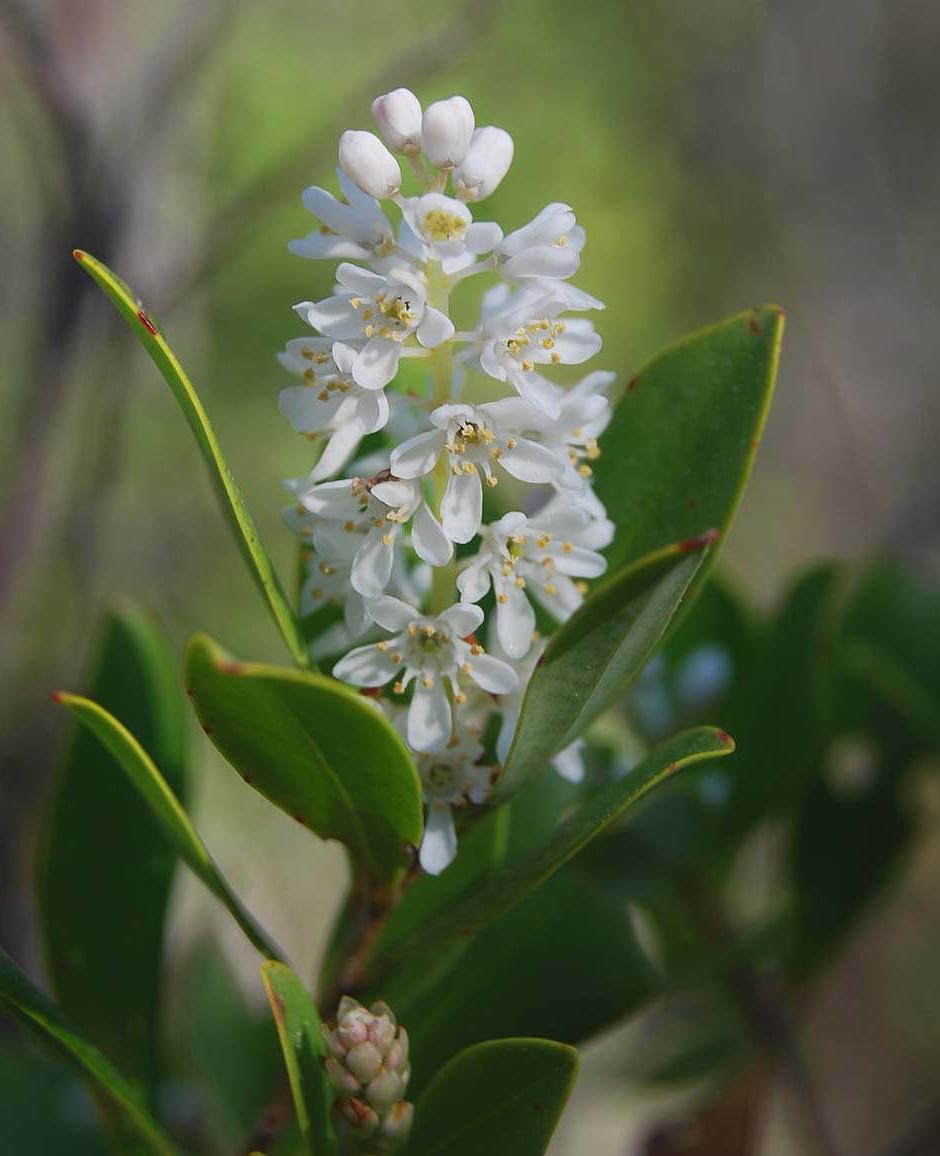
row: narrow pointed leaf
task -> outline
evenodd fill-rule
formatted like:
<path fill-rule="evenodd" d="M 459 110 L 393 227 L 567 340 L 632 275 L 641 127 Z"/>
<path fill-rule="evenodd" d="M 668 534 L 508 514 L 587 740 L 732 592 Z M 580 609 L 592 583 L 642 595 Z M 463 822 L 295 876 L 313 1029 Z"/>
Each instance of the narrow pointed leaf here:
<path fill-rule="evenodd" d="M 414 1135 L 406 1150 L 406 1156 L 538 1156 L 545 1152 L 577 1076 L 578 1053 L 570 1046 L 540 1039 L 508 1039 L 480 1043 L 458 1054 L 438 1073 L 416 1106 Z"/>
<path fill-rule="evenodd" d="M 370 967 L 376 983 L 395 965 L 414 966 L 417 961 L 433 960 L 459 937 L 468 938 L 512 909 L 649 792 L 683 768 L 703 760 L 729 755 L 734 749 L 734 741 L 723 731 L 705 727 L 678 734 L 659 746 L 634 769 L 595 792 L 577 810 L 559 823 L 546 841 L 455 900 L 448 908 L 402 937 L 382 956 L 375 957 Z"/>
<path fill-rule="evenodd" d="M 310 1156 L 327 1156 L 335 1150 L 335 1141 L 329 1119 L 330 1107 L 333 1096 L 322 1063 L 326 1049 L 316 1006 L 299 978 L 285 965 L 273 961 L 262 965 L 261 974 L 277 1029 L 287 1071 L 300 1132 Z"/>
<path fill-rule="evenodd" d="M 75 723 L 61 761 L 47 811 L 39 869 L 39 906 L 48 972 L 58 1004 L 78 1029 L 110 1056 L 127 1076 L 152 1092 L 156 1076 L 157 1028 L 165 916 L 176 858 L 150 808 L 128 780 L 121 765 L 93 733 Z M 157 628 L 138 607 L 123 601 L 112 604 L 101 624 L 88 683 L 90 695 L 127 720 L 163 766 L 169 787 L 177 794 L 185 794 L 181 697 L 173 686 L 173 667 Z"/>
<path fill-rule="evenodd" d="M 80 722 L 91 730 L 112 754 L 146 802 L 178 855 L 226 907 L 251 943 L 267 958 L 280 959 L 281 954 L 243 906 L 214 863 L 181 804 L 148 754 L 126 727 L 98 704 L 83 697 L 60 692 L 56 697 Z"/>
<path fill-rule="evenodd" d="M 749 311 L 686 337 L 651 360 L 626 387 L 600 443 L 602 452 L 594 467 L 596 490 L 618 528 L 609 553 L 611 567 L 619 567 L 667 544 L 697 534 L 702 526 L 716 527 L 725 538 L 753 464 L 773 392 L 784 320 L 782 311 L 776 305 Z"/>
<path fill-rule="evenodd" d="M 641 672 L 673 618 L 714 537 L 710 533 L 660 550 L 621 571 L 597 588 L 553 637 L 529 684 L 512 746 L 495 793 L 498 798 L 512 793 L 558 751 L 569 745 L 599 713 L 615 702 Z"/>
<path fill-rule="evenodd" d="M 24 1024 L 28 1029 L 75 1065 L 108 1100 L 124 1123 L 145 1146 L 146 1150 L 159 1156 L 179 1156 L 176 1147 L 143 1107 L 136 1092 L 118 1072 L 100 1051 L 75 1032 L 52 1002 L 24 975 L 6 953 L 0 950 L 0 1006 Z"/>
<path fill-rule="evenodd" d="M 221 449 L 202 402 L 180 363 L 153 320 L 144 310 L 131 289 L 106 266 L 88 253 L 76 249 L 75 257 L 102 289 L 125 319 L 171 389 L 195 437 L 206 463 L 224 513 L 254 578 L 267 601 L 272 614 L 295 661 L 302 666 L 309 666 L 309 658 L 296 617 L 293 613 Z"/>
<path fill-rule="evenodd" d="M 395 730 L 367 698 L 326 677 L 265 664 L 235 662 L 207 636 L 196 636 L 189 645 L 186 664 L 187 684 L 198 716 L 212 742 L 242 777 L 269 800 L 322 837 L 340 839 L 363 869 L 382 879 L 391 879 L 411 862 L 424 825 L 420 781 L 409 753 Z"/>

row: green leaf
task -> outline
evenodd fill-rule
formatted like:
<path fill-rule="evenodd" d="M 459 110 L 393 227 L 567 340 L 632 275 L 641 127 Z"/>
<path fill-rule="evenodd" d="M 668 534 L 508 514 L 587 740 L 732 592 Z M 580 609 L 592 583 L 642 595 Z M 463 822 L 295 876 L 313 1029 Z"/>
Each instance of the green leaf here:
<path fill-rule="evenodd" d="M 335 1141 L 329 1121 L 332 1095 L 322 1063 L 327 1051 L 316 1006 L 298 977 L 285 965 L 273 961 L 262 965 L 261 974 L 278 1032 L 301 1134 L 311 1156 L 326 1156 L 335 1150 Z"/>
<path fill-rule="evenodd" d="M 414 965 L 415 960 L 432 960 L 460 936 L 468 937 L 507 913 L 655 787 L 675 774 L 678 770 L 702 760 L 727 755 L 734 750 L 733 740 L 724 732 L 705 727 L 677 735 L 654 750 L 639 766 L 595 792 L 575 811 L 559 823 L 547 841 L 454 901 L 444 911 L 400 939 L 384 958 L 375 959 L 372 966 L 380 976 L 391 962 Z"/>
<path fill-rule="evenodd" d="M 652 359 L 628 385 L 600 442 L 602 452 L 594 467 L 596 490 L 618 529 L 608 553 L 611 567 L 615 569 L 667 544 L 699 533 L 702 527 L 716 527 L 725 538 L 752 466 L 772 395 L 783 328 L 783 313 L 774 305 L 740 314 L 718 325 L 694 333 Z"/>
<path fill-rule="evenodd" d="M 358 864 L 381 879 L 392 879 L 411 862 L 423 828 L 421 784 L 408 751 L 394 729 L 367 698 L 326 677 L 270 665 L 235 662 L 207 636 L 196 636 L 189 645 L 186 664 L 187 684 L 203 729 L 230 764 L 265 797 L 322 837 L 342 840 Z"/>
<path fill-rule="evenodd" d="M 38 1036 L 77 1067 L 107 1099 L 127 1126 L 156 1156 L 178 1156 L 175 1146 L 144 1108 L 136 1092 L 101 1053 L 72 1029 L 52 1002 L 32 984 L 5 952 L 0 949 L 0 1005 Z"/>
<path fill-rule="evenodd" d="M 600 713 L 614 702 L 641 672 L 670 623 L 694 575 L 702 565 L 707 547 L 715 540 L 708 534 L 665 548 L 620 571 L 596 589 L 568 621 L 553 636 L 527 688 L 516 733 L 497 790 L 497 797 L 505 797 L 573 740 Z"/>
<path fill-rule="evenodd" d="M 577 1051 L 565 1045 L 538 1039 L 506 1039 L 478 1044 L 460 1053 L 439 1072 L 416 1106 L 414 1135 L 406 1150 L 407 1156 L 540 1156 L 545 1152 L 576 1078 L 578 1063 Z"/>
<path fill-rule="evenodd" d="M 126 727 L 98 704 L 83 697 L 60 692 L 55 698 L 95 734 L 124 770 L 151 810 L 178 855 L 226 907 L 251 943 L 266 957 L 280 959 L 280 953 L 241 903 L 217 868 L 179 801 L 148 754 Z"/>
<path fill-rule="evenodd" d="M 460 1048 L 500 1036 L 540 1035 L 576 1045 L 646 1006 L 662 990 L 655 973 L 638 941 L 628 907 L 616 889 L 605 887 L 581 870 L 577 859 L 532 893 L 507 915 L 472 939 L 447 969 L 424 981 L 429 961 L 401 968 L 378 989 L 409 1029 L 413 1067 L 411 1089 L 415 1095 Z"/>
<path fill-rule="evenodd" d="M 157 1029 L 165 916 L 176 859 L 151 811 L 105 745 L 90 731 L 75 724 L 66 748 L 47 809 L 39 867 L 39 906 L 48 973 L 60 1007 L 81 1032 L 112 1057 L 126 1075 L 151 1093 L 157 1073 Z M 88 685 L 91 696 L 125 718 L 163 765 L 171 790 L 185 794 L 181 697 L 174 688 L 172 664 L 157 628 L 141 610 L 124 601 L 111 605 L 98 633 Z"/>
<path fill-rule="evenodd" d="M 82 250 L 74 250 L 75 258 L 103 290 L 127 322 L 171 389 L 194 435 L 205 460 L 224 513 L 251 572 L 268 603 L 270 610 L 295 661 L 302 667 L 310 666 L 310 662 L 300 629 L 217 440 L 204 407 L 195 389 L 169 345 L 128 286 L 100 261 Z"/>

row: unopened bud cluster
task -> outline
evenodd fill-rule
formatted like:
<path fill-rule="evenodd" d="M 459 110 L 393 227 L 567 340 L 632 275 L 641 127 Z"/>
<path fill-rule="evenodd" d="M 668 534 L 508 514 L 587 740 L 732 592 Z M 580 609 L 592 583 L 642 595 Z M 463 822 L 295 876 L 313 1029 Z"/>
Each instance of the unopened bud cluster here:
<path fill-rule="evenodd" d="M 339 1095 L 334 1106 L 334 1124 L 350 1150 L 375 1152 L 391 1152 L 405 1139 L 412 1125 L 413 1107 L 404 1097 L 410 1075 L 408 1037 L 404 1028 L 399 1026 L 391 1009 L 382 1002 L 376 1002 L 368 1009 L 346 995 L 340 1002 L 335 1026 L 324 1025 L 323 1030 L 329 1054 L 324 1062 L 327 1076 Z"/>
<path fill-rule="evenodd" d="M 546 644 L 536 629 L 536 611 L 562 623 L 580 605 L 589 579 L 602 575 L 614 529 L 591 485 L 599 438 L 610 418 L 611 373 L 593 372 L 568 386 L 550 378 L 555 369 L 584 364 L 602 345 L 586 313 L 604 304 L 571 284 L 586 238 L 570 206 L 553 201 L 512 232 L 473 215 L 508 173 L 515 152 L 511 136 L 496 125 L 478 126 L 470 102 L 458 95 L 423 106 L 412 92 L 399 87 L 372 102 L 376 132 L 348 129 L 339 140 L 339 198 L 317 185 L 305 190 L 302 201 L 320 225 L 289 248 L 304 258 L 339 260 L 332 295 L 294 306 L 313 334 L 289 341 L 279 360 L 301 383 L 281 391 L 280 408 L 296 430 L 321 443 L 322 451 L 309 476 L 288 483 L 298 502 L 287 518 L 307 547 L 301 610 L 305 617 L 335 605 L 343 614 L 314 639 L 314 658 L 335 660 L 333 676 L 371 692 L 411 748 L 424 785 L 428 819 L 419 857 L 427 872 L 443 871 L 456 853 L 455 810 L 485 802 L 512 742 L 526 685 Z M 491 279 L 471 327 L 457 328 L 450 305 L 452 290 L 478 273 Z M 583 775 L 580 751 L 574 745 L 556 756 L 555 767 L 569 779 Z M 362 439 L 381 433 L 386 447 L 362 456 Z M 398 379 L 402 358 L 428 371 Z"/>

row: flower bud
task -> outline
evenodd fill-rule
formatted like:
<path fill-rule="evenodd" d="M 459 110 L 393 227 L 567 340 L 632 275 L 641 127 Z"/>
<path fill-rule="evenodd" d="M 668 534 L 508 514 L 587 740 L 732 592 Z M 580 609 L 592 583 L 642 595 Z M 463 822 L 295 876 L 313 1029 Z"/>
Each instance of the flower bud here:
<path fill-rule="evenodd" d="M 453 175 L 454 188 L 457 196 L 464 201 L 478 201 L 488 196 L 494 191 L 508 171 L 513 157 L 514 148 L 512 138 L 506 131 L 494 126 L 485 126 L 474 131 L 467 154 L 457 166 Z"/>
<path fill-rule="evenodd" d="M 392 150 L 410 156 L 416 156 L 421 151 L 422 109 L 417 97 L 407 88 L 398 88 L 375 99 L 371 107 L 372 115 L 385 141 Z"/>
<path fill-rule="evenodd" d="M 341 135 L 339 143 L 339 164 L 343 171 L 367 194 L 378 199 L 389 197 L 398 192 L 401 184 L 401 171 L 398 163 L 382 142 L 375 134 L 366 131 L 348 130 Z"/>
<path fill-rule="evenodd" d="M 464 158 L 469 147 L 474 128 L 474 115 L 469 102 L 461 96 L 455 96 L 446 100 L 435 102 L 424 111 L 422 125 L 422 148 L 430 163 L 437 168 L 449 169 L 459 164 Z"/>
<path fill-rule="evenodd" d="M 338 1094 L 333 1116 L 339 1130 L 351 1138 L 371 1136 L 381 1125 L 385 1143 L 382 1151 L 389 1150 L 408 1134 L 412 1114 L 411 1105 L 402 1100 L 410 1077 L 408 1035 L 399 1025 L 392 1011 L 385 1003 L 377 1002 L 367 1009 L 350 997 L 343 997 L 339 1005 L 336 1025 L 324 1026 L 324 1037 L 329 1055 L 323 1062 L 327 1077 Z"/>

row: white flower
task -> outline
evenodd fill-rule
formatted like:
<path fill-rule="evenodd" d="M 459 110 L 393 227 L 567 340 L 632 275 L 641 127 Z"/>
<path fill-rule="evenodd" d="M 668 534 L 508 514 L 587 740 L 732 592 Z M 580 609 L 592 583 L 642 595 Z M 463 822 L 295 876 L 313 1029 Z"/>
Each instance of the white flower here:
<path fill-rule="evenodd" d="M 332 431 L 332 436 L 311 475 L 313 482 L 333 475 L 348 461 L 365 435 L 384 428 L 389 418 L 389 404 L 383 390 L 365 390 L 351 378 L 357 353 L 353 348 L 328 338 L 304 338 L 289 341 L 285 351 L 277 356 L 284 368 L 304 379 L 305 385 L 286 388 L 279 394 L 279 407 L 294 429 L 309 436 L 327 430 Z"/>
<path fill-rule="evenodd" d="M 503 278 L 512 281 L 540 278 L 566 279 L 578 270 L 581 253 L 585 241 L 584 229 L 576 225 L 575 213 L 564 203 L 552 203 L 539 212 L 531 222 L 506 236 L 494 254 L 495 267 Z"/>
<path fill-rule="evenodd" d="M 369 605 L 370 616 L 384 629 L 395 634 L 389 640 L 354 649 L 335 665 L 333 675 L 356 686 L 383 687 L 398 676 L 394 690 L 403 694 L 411 682 L 415 682 L 414 694 L 407 713 L 406 735 L 409 744 L 417 751 L 441 751 L 454 733 L 447 683 L 457 704 L 463 697 L 457 686 L 458 672 L 462 672 L 484 689 L 494 694 L 507 694 L 518 686 L 517 675 L 507 663 L 486 654 L 479 643 L 466 641 L 483 622 L 483 612 L 476 606 L 458 603 L 436 616 L 424 615 L 413 607 L 393 597 L 382 596 Z"/>
<path fill-rule="evenodd" d="M 424 111 L 422 125 L 422 146 L 424 154 L 435 168 L 448 169 L 458 165 L 466 156 L 474 129 L 474 114 L 468 101 L 463 96 L 454 96 L 448 99 L 433 103 Z"/>
<path fill-rule="evenodd" d="M 551 418 L 543 412 L 532 415 L 532 425 L 523 431 L 557 452 L 565 461 L 565 472 L 553 483 L 559 491 L 581 506 L 593 518 L 603 518 L 607 514 L 592 488 L 593 471 L 590 464 L 600 455 L 598 439 L 612 417 L 611 405 L 604 393 L 616 379 L 616 374 L 595 370 L 559 397 L 558 414 Z"/>
<path fill-rule="evenodd" d="M 556 453 L 517 432 L 521 426 L 533 424 L 530 406 L 516 398 L 506 398 L 477 406 L 454 404 L 440 406 L 430 414 L 435 429 L 408 439 L 391 453 L 391 470 L 399 478 L 419 478 L 433 471 L 442 453 L 447 452 L 450 472 L 440 511 L 443 529 L 452 542 L 461 543 L 470 541 L 479 529 L 482 519 L 482 475 L 490 487 L 498 484 L 494 466 L 500 466 L 520 481 L 537 484 L 548 483 L 560 477 L 565 465 Z"/>
<path fill-rule="evenodd" d="M 457 842 L 453 811 L 471 804 L 483 804 L 498 772 L 497 768 L 478 763 L 484 753 L 475 728 L 463 724 L 458 711 L 454 737 L 443 751 L 419 754 L 415 762 L 424 787 L 424 797 L 428 806 L 425 830 L 419 853 L 420 865 L 429 874 L 438 874 L 450 864 L 456 854 Z"/>
<path fill-rule="evenodd" d="M 601 301 L 559 283 L 547 290 L 543 287 L 522 289 L 510 294 L 488 294 L 490 308 L 483 317 L 478 332 L 478 358 L 481 369 L 495 379 L 509 383 L 528 403 L 552 417 L 559 416 L 561 390 L 536 372 L 537 365 L 580 364 L 598 352 L 602 343 L 592 324 L 584 318 L 559 319 L 558 314 L 570 309 L 580 310 L 603 308 Z M 502 308 L 493 308 L 501 300 Z"/>
<path fill-rule="evenodd" d="M 400 267 L 387 275 L 381 275 L 344 262 L 337 269 L 337 282 L 346 291 L 317 302 L 302 302 L 294 308 L 304 320 L 322 333 L 339 341 L 363 343 L 352 366 L 352 375 L 355 382 L 366 389 L 381 389 L 394 379 L 404 342 L 413 334 L 424 347 L 433 348 L 450 338 L 455 327 L 441 311 L 427 305 L 427 290 L 422 275 Z"/>
<path fill-rule="evenodd" d="M 514 147 L 512 137 L 502 129 L 492 126 L 485 126 L 474 130 L 468 151 L 453 173 L 454 188 L 457 196 L 466 201 L 477 201 L 489 196 L 504 178 L 512 162 Z"/>
<path fill-rule="evenodd" d="M 401 87 L 374 99 L 371 108 L 372 116 L 389 147 L 396 152 L 411 156 L 417 156 L 421 149 L 422 111 L 420 103 L 415 95 L 408 89 Z"/>
<path fill-rule="evenodd" d="M 412 520 L 412 544 L 419 557 L 435 567 L 446 564 L 452 553 L 451 544 L 426 504 L 420 483 L 405 481 L 392 477 L 387 472 L 369 480 L 358 478 L 322 483 L 305 490 L 297 489 L 298 497 L 305 509 L 318 516 L 312 527 L 312 538 L 315 550 L 328 561 L 349 562 L 351 587 L 367 599 L 377 597 L 387 588 L 392 572 L 395 549 L 405 525 Z"/>
<path fill-rule="evenodd" d="M 582 588 L 574 579 L 596 578 L 606 570 L 606 561 L 596 549 L 608 545 L 613 535 L 612 523 L 593 523 L 580 509 L 555 503 L 530 519 L 520 512 L 511 512 L 483 529 L 479 551 L 456 580 L 463 601 L 479 602 L 492 586 L 496 597 L 496 630 L 501 647 L 512 659 L 520 659 L 528 652 L 535 633 L 535 614 L 528 597 L 533 596 L 556 620 L 563 621 L 583 600 Z"/>
<path fill-rule="evenodd" d="M 390 197 L 397 193 L 401 185 L 401 172 L 398 162 L 376 135 L 368 131 L 347 130 L 340 137 L 338 154 L 340 168 L 368 195 L 377 199 Z"/>
<path fill-rule="evenodd" d="M 290 253 L 312 259 L 355 259 L 368 260 L 382 257 L 393 251 L 395 244 L 392 227 L 375 199 L 362 191 L 341 169 L 337 169 L 338 178 L 347 203 L 337 200 L 332 194 L 317 186 L 310 186 L 303 193 L 302 200 L 305 207 L 322 222 L 322 227 L 301 239 L 291 241 L 288 246 Z"/>
<path fill-rule="evenodd" d="M 498 225 L 486 222 L 474 223 L 469 209 L 460 201 L 433 192 L 401 202 L 402 213 L 408 226 L 422 244 L 422 257 L 444 262 L 445 271 L 454 272 L 474 256 L 491 251 L 501 240 L 502 232 Z"/>

